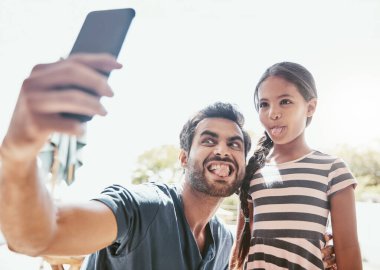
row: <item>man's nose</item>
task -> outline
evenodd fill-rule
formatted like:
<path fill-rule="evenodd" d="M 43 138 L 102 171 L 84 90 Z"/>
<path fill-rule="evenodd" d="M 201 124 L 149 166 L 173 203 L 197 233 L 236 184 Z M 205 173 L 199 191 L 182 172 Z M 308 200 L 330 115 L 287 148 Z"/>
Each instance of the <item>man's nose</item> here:
<path fill-rule="evenodd" d="M 228 145 L 224 144 L 219 144 L 215 146 L 214 150 L 214 154 L 218 156 L 225 157 L 225 156 L 229 156 L 230 154 Z"/>

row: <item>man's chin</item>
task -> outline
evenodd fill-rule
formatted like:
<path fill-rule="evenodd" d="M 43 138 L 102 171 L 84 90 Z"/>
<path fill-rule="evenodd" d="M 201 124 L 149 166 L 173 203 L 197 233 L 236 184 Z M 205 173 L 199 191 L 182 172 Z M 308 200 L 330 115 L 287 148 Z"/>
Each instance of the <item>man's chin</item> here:
<path fill-rule="evenodd" d="M 227 185 L 226 185 L 225 181 L 223 184 L 223 181 L 219 181 L 221 182 L 217 182 L 212 185 L 209 186 L 208 189 L 206 193 L 211 196 L 216 197 L 228 197 L 235 193 L 238 188 L 238 187 Z"/>
<path fill-rule="evenodd" d="M 226 177 L 218 177 L 214 174 L 209 171 L 205 171 L 201 174 L 196 171 L 192 171 L 189 178 L 192 187 L 199 192 L 209 196 L 222 198 L 229 197 L 237 191 L 240 186 L 242 181 L 238 180 L 232 176 Z"/>

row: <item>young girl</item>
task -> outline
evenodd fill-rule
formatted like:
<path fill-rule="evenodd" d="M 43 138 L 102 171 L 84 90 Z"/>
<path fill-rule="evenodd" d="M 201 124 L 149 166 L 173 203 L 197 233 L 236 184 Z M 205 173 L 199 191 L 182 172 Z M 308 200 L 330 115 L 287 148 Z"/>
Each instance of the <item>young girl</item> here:
<path fill-rule="evenodd" d="M 247 166 L 247 173 L 240 191 L 241 213 L 237 228 L 237 240 L 232 254 L 238 254 L 232 260 L 232 267 L 239 270 L 244 264 L 244 269 L 324 269 L 322 259 L 321 248 L 324 244 L 323 234 L 325 233 L 329 212 L 331 216 L 337 266 L 339 270 L 351 269 L 356 270 L 362 269 L 361 258 L 356 229 L 356 220 L 354 194 L 355 180 L 350 171 L 342 160 L 310 148 L 305 141 L 305 128 L 310 124 L 317 105 L 317 93 L 313 77 L 308 70 L 296 63 L 282 62 L 272 66 L 264 73 L 255 90 L 254 99 L 256 109 L 265 132 Z"/>

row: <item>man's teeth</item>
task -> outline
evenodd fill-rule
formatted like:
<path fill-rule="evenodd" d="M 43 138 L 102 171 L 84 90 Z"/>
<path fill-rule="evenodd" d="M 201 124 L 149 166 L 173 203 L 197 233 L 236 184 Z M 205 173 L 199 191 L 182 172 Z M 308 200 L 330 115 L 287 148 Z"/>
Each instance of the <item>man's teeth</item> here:
<path fill-rule="evenodd" d="M 210 171 L 214 171 L 212 172 L 222 177 L 225 177 L 229 175 L 230 173 L 230 169 L 228 165 L 222 164 L 214 164 L 210 167 Z"/>

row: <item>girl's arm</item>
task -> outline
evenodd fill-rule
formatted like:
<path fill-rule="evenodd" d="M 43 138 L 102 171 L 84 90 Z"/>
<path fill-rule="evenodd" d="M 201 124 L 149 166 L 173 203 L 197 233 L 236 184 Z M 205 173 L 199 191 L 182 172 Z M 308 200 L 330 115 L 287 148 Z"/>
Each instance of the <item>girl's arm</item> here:
<path fill-rule="evenodd" d="M 358 239 L 357 232 L 356 211 L 355 206 L 354 189 L 350 186 L 332 195 L 330 202 L 331 204 L 331 210 L 332 226 L 334 237 L 334 246 L 337 265 L 339 270 L 344 270 L 348 269 L 357 270 L 362 270 L 362 262 L 360 249 Z"/>
<path fill-rule="evenodd" d="M 236 229 L 235 240 L 231 251 L 230 258 L 230 264 L 229 269 L 238 270 L 242 270 L 244 265 L 243 264 L 240 268 L 234 267 L 237 265 L 238 259 L 239 250 L 240 242 L 240 236 L 243 230 L 245 222 L 243 213 L 239 206 L 239 211 L 237 219 L 237 224 Z M 250 215 L 250 230 L 252 233 L 253 227 L 253 204 L 252 202 L 248 202 L 248 206 Z"/>

